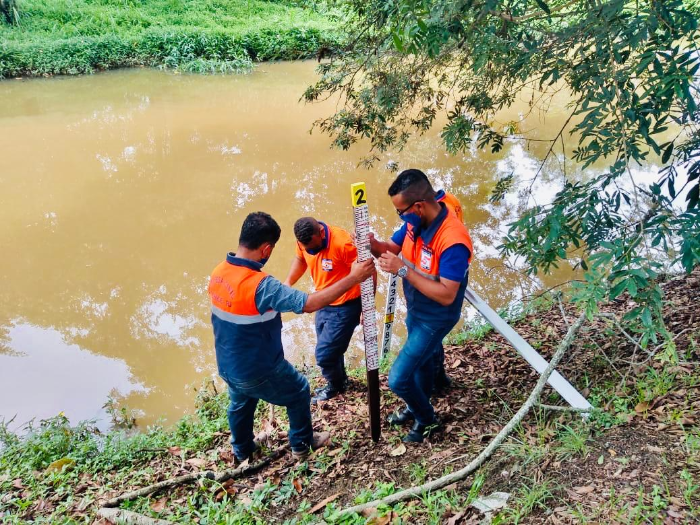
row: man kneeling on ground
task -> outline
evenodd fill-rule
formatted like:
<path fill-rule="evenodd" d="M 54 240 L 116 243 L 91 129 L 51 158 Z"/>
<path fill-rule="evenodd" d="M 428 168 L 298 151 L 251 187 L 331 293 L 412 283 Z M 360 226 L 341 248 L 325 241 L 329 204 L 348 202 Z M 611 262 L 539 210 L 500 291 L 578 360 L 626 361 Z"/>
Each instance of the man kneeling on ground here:
<path fill-rule="evenodd" d="M 281 231 L 276 221 L 267 213 L 257 212 L 247 216 L 242 227 L 237 251 L 229 254 L 212 272 L 209 287 L 218 372 L 228 386 L 230 399 L 228 414 L 234 456 L 240 461 L 250 458 L 257 449 L 253 433 L 255 410 L 259 400 L 286 407 L 290 426 L 288 436 L 294 457 L 301 460 L 307 456 L 310 448 L 317 448 L 326 444 L 330 437 L 327 432 L 313 433 L 310 406 L 310 390 L 308 382 L 284 357 L 281 335 L 282 325 L 280 312 L 311 313 L 331 303 L 375 272 L 373 262 L 355 263 L 347 276 L 323 290 L 309 294 L 285 286 L 278 280 L 262 271 L 280 237 Z"/>

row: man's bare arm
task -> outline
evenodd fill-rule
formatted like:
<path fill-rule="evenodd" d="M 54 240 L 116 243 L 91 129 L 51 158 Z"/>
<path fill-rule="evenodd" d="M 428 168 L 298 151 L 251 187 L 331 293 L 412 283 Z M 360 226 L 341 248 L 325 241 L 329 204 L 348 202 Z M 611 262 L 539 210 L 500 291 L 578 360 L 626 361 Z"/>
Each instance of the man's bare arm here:
<path fill-rule="evenodd" d="M 283 284 L 289 286 L 293 286 L 302 276 L 306 270 L 307 266 L 306 261 L 295 256 L 294 260 L 293 260 L 287 277 Z"/>
<path fill-rule="evenodd" d="M 373 275 L 376 271 L 373 259 L 369 259 L 363 262 L 357 262 L 353 263 L 350 274 L 332 285 L 320 291 L 310 294 L 304 307 L 302 312 L 309 313 L 314 312 L 330 304 L 351 288 Z"/>

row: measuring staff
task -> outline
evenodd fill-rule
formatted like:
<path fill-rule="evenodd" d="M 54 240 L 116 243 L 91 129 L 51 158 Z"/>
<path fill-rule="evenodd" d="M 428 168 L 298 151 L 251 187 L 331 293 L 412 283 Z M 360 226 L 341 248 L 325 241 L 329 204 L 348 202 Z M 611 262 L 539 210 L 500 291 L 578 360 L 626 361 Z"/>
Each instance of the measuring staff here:
<path fill-rule="evenodd" d="M 252 456 L 257 449 L 253 434 L 255 410 L 259 400 L 286 407 L 290 426 L 288 436 L 293 454 L 299 461 L 307 458 L 310 447 L 315 449 L 325 445 L 331 436 L 326 432 L 313 433 L 310 406 L 310 390 L 308 382 L 284 357 L 281 334 L 282 330 L 281 312 L 310 313 L 323 308 L 375 273 L 372 260 L 354 264 L 348 275 L 323 290 L 308 294 L 283 285 L 280 281 L 262 271 L 280 237 L 281 231 L 276 221 L 267 213 L 256 212 L 248 215 L 243 223 L 237 251 L 230 254 L 212 271 L 208 291 L 210 297 L 218 372 L 228 386 L 230 401 L 228 415 L 233 451 L 237 460 L 244 461 Z"/>
<path fill-rule="evenodd" d="M 454 213 L 449 212 L 445 204 L 435 201 L 436 194 L 424 173 L 417 169 L 404 170 L 391 185 L 388 192 L 399 216 L 405 223 L 392 237 L 390 241 L 382 242 L 370 236 L 371 253 L 379 258 L 379 266 L 383 270 L 402 277 L 408 310 L 406 323 L 408 336 L 389 373 L 389 388 L 406 402 L 406 408 L 390 416 L 388 420 L 392 425 L 414 422 L 410 432 L 402 439 L 406 442 L 421 442 L 440 427 L 430 400 L 440 347 L 443 339 L 459 320 L 468 278 L 468 269 L 473 251 L 472 244 L 468 231 Z"/>
<path fill-rule="evenodd" d="M 291 286 L 297 282 L 308 268 L 316 290 L 322 290 L 349 275 L 352 265 L 357 259 L 357 250 L 350 234 L 341 228 L 327 224 L 310 217 L 304 217 L 297 220 L 294 226 L 294 233 L 297 240 L 295 257 L 284 284 Z M 316 361 L 326 382 L 325 386 L 317 389 L 311 403 L 328 400 L 346 391 L 348 386 L 348 377 L 345 369 L 344 356 L 352 337 L 355 327 L 359 324 L 362 311 L 360 285 L 355 285 L 329 305 L 317 311 L 315 315 L 315 325 L 317 340 L 315 351 Z"/>

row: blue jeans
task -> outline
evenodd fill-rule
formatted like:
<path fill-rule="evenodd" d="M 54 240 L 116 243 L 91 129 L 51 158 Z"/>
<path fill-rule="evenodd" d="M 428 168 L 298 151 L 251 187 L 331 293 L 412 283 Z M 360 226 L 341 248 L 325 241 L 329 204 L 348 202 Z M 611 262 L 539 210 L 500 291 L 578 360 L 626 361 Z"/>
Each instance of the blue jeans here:
<path fill-rule="evenodd" d="M 255 410 L 259 399 L 275 405 L 286 407 L 290 426 L 288 436 L 291 448 L 295 452 L 306 451 L 312 445 L 313 433 L 310 406 L 310 388 L 307 379 L 301 374 L 286 360 L 282 360 L 275 368 L 261 378 L 248 381 L 233 380 L 222 376 L 228 386 L 230 401 L 228 417 L 234 454 L 240 459 L 246 459 L 255 449 L 253 431 Z"/>
<path fill-rule="evenodd" d="M 321 370 L 322 375 L 330 385 L 340 387 L 347 377 L 344 364 L 344 356 L 353 334 L 355 327 L 359 324 L 362 307 L 361 302 L 358 298 L 336 306 L 326 306 L 315 313 L 315 323 L 317 339 L 317 343 L 315 351 L 316 361 Z"/>
<path fill-rule="evenodd" d="M 404 400 L 408 408 L 413 414 L 417 423 L 428 425 L 435 423 L 435 413 L 430 401 L 436 370 L 439 365 L 438 360 L 442 358 L 440 351 L 442 340 L 457 322 L 443 323 L 428 323 L 413 319 L 410 312 L 406 322 L 408 333 L 408 337 L 392 366 L 388 379 L 389 388 L 399 397 Z"/>

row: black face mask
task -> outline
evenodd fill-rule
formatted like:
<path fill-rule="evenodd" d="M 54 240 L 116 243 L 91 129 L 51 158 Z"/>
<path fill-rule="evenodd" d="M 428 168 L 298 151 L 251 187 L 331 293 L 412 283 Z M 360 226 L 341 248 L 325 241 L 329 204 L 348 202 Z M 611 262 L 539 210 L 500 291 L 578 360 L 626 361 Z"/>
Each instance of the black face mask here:
<path fill-rule="evenodd" d="M 323 239 L 322 240 L 321 245 L 319 248 L 311 250 L 312 249 L 306 249 L 306 252 L 310 255 L 315 255 L 319 253 L 323 250 L 327 248 L 327 239 L 325 238 Z"/>

